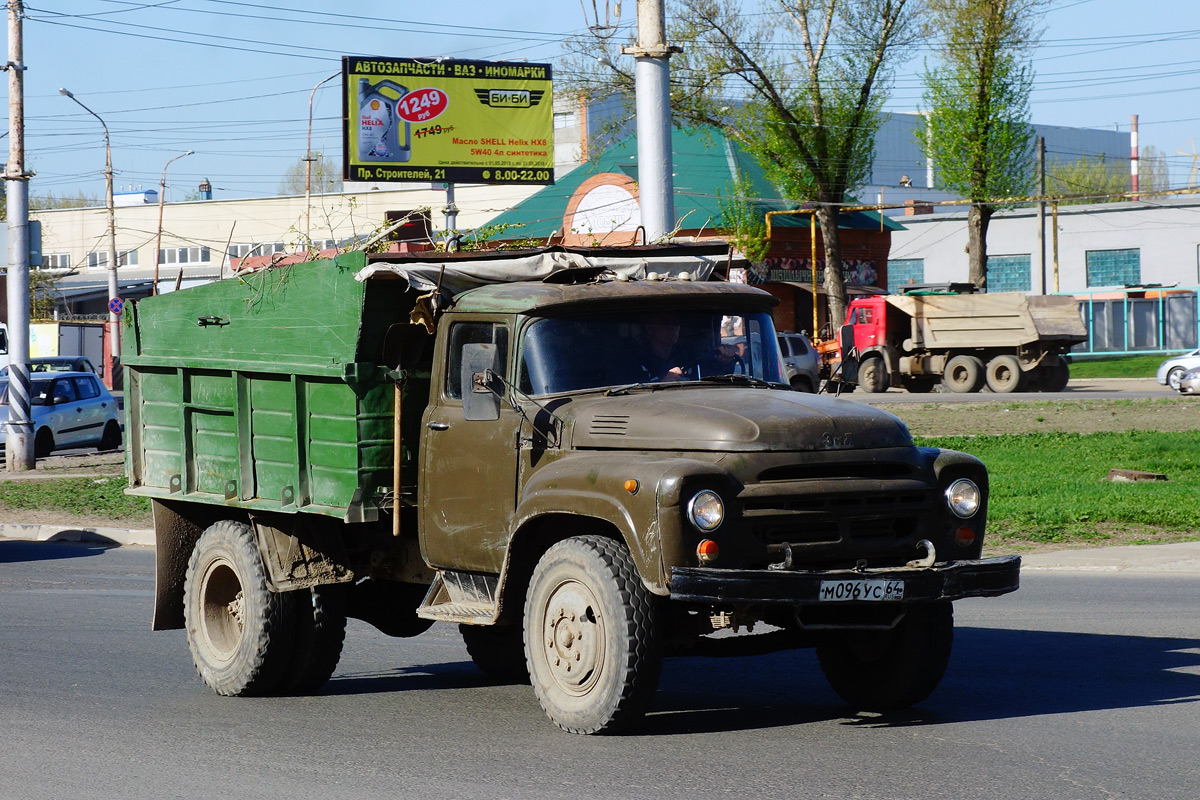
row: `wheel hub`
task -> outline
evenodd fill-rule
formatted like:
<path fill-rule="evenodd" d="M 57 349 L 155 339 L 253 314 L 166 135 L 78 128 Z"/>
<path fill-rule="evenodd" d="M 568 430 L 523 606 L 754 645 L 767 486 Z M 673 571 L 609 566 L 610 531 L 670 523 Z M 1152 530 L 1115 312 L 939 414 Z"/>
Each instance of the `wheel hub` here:
<path fill-rule="evenodd" d="M 549 673 L 563 691 L 576 696 L 586 694 L 598 680 L 605 645 L 602 627 L 596 615 L 597 602 L 587 587 L 575 582 L 566 582 L 555 589 L 548 600 L 543 621 L 542 641 Z"/>

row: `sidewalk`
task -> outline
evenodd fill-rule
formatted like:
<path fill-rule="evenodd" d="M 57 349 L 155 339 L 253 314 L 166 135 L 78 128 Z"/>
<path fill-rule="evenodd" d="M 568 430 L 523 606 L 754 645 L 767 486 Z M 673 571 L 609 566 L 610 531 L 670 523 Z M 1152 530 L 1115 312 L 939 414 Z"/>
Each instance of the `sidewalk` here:
<path fill-rule="evenodd" d="M 1200 574 L 1200 541 L 1157 545 L 1126 546 L 1077 549 L 1022 555 L 1022 571 L 1070 571 L 1100 573 L 1163 574 Z M 113 545 L 154 546 L 154 531 L 96 527 L 70 527 L 50 525 L 0 523 L 0 539 L 55 542 L 90 542 Z"/>

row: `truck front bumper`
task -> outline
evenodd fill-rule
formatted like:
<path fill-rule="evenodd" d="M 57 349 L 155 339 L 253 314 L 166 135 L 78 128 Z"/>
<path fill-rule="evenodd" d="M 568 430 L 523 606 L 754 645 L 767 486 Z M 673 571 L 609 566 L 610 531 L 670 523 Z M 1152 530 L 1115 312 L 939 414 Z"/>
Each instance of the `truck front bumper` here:
<path fill-rule="evenodd" d="M 946 562 L 929 567 L 906 567 L 853 570 L 743 570 L 706 567 L 673 567 L 669 598 L 676 601 L 721 605 L 771 605 L 782 606 L 825 605 L 834 599 L 846 602 L 844 597 L 830 598 L 830 588 L 836 584 L 851 585 L 856 582 L 903 582 L 902 596 L 896 599 L 900 602 L 921 602 L 1001 595 L 1018 589 L 1021 559 L 1017 556 Z M 865 598 L 849 602 L 897 602 L 889 599 Z"/>

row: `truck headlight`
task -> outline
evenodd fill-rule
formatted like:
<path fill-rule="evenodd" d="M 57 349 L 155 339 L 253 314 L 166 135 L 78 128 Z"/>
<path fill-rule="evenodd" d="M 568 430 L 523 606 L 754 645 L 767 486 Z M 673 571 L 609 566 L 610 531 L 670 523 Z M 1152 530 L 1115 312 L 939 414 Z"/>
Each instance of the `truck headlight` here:
<path fill-rule="evenodd" d="M 724 505 L 720 497 L 715 491 L 705 489 L 699 492 L 691 498 L 687 506 L 687 515 L 692 524 L 701 531 L 708 532 L 716 530 L 722 523 L 724 516 Z"/>
<path fill-rule="evenodd" d="M 948 508 L 959 518 L 966 519 L 975 515 L 979 510 L 981 503 L 981 493 L 977 485 L 969 479 L 961 478 L 951 483 L 945 492 L 945 497 Z"/>

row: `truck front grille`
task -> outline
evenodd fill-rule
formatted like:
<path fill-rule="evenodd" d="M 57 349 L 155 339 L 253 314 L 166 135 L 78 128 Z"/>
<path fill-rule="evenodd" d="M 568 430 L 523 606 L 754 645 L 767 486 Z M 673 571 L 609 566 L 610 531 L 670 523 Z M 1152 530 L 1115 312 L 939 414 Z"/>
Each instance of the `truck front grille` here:
<path fill-rule="evenodd" d="M 921 516 L 930 510 L 934 493 L 922 490 L 800 495 L 761 497 L 746 501 L 743 506 L 743 516 L 747 531 L 764 543 L 833 543 L 841 541 L 865 541 L 905 540 L 917 530 Z"/>

